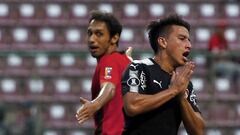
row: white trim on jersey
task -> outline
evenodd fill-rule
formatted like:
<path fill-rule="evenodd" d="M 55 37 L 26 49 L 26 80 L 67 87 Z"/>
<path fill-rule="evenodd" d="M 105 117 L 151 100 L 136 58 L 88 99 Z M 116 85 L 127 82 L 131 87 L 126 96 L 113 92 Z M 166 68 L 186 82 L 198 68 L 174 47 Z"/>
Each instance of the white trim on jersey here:
<path fill-rule="evenodd" d="M 154 64 L 148 57 L 147 59 L 139 60 L 135 60 L 132 62 L 138 64 L 142 63 L 146 65 L 154 65 Z"/>

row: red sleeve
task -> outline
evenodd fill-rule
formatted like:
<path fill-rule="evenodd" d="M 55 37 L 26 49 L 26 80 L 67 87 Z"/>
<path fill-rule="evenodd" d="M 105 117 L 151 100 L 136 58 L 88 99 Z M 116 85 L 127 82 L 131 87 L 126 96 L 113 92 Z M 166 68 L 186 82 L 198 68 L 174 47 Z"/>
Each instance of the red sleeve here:
<path fill-rule="evenodd" d="M 116 85 L 120 82 L 120 76 L 119 71 L 118 73 L 120 66 L 119 68 L 116 61 L 117 60 L 112 57 L 103 57 L 105 58 L 101 60 L 100 65 L 100 71 L 99 75 L 100 73 L 99 80 L 100 78 L 100 83 L 106 82 L 110 82 Z"/>

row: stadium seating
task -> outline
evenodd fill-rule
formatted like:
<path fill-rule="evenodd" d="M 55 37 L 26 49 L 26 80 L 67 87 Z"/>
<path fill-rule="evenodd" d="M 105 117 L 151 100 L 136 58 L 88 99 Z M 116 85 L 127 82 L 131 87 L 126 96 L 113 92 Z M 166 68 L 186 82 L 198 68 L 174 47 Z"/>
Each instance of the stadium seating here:
<path fill-rule="evenodd" d="M 191 58 L 196 64 L 196 68 L 191 80 L 198 97 L 199 106 L 207 124 L 206 135 L 240 135 L 240 111 L 239 107 L 240 91 L 240 79 L 236 78 L 234 81 L 228 78 L 218 77 L 214 76 L 209 59 L 211 55 L 207 50 L 208 46 L 208 41 L 219 22 L 224 22 L 226 26 L 225 36 L 229 44 L 230 52 L 228 58 L 239 59 L 239 19 L 240 14 L 239 7 L 239 3 L 233 0 L 225 1 L 217 0 L 213 1 L 199 0 L 184 0 L 180 2 L 163 0 L 155 1 L 150 1 L 142 0 L 129 2 L 125 0 L 108 0 L 104 1 L 92 0 L 72 1 L 66 0 L 36 1 L 28 0 L 22 1 L 11 0 L 0 2 L 0 100 L 13 110 L 19 110 L 16 106 L 20 103 L 31 101 L 38 110 L 38 115 L 43 115 L 43 123 L 36 126 L 42 130 L 43 135 L 89 135 L 93 134 L 93 121 L 91 120 L 79 127 L 75 118 L 75 114 L 80 105 L 79 98 L 81 96 L 91 100 L 91 81 L 97 61 L 88 53 L 87 46 L 87 27 L 90 10 L 96 9 L 114 13 L 120 20 L 124 27 L 119 44 L 121 49 L 126 49 L 129 45 L 134 47 L 133 55 L 134 59 L 139 59 L 152 57 L 152 51 L 149 45 L 147 35 L 146 26 L 152 19 L 158 19 L 170 13 L 175 12 L 181 15 L 191 23 L 191 31 L 192 53 Z M 182 125 L 178 135 L 187 135 Z M 11 121 L 21 121 L 16 114 Z"/>
<path fill-rule="evenodd" d="M 43 132 L 43 135 L 62 135 L 62 132 L 61 131 L 53 130 L 47 130 Z"/>

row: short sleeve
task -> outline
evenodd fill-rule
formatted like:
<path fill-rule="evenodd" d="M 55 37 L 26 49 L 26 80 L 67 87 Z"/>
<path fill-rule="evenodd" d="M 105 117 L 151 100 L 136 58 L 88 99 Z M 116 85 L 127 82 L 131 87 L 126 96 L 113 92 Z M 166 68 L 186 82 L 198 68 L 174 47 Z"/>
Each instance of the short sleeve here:
<path fill-rule="evenodd" d="M 122 77 L 122 94 L 124 95 L 128 92 L 135 92 L 142 93 L 139 91 L 143 91 L 146 87 L 146 83 L 145 85 L 146 79 L 146 77 L 142 67 L 142 64 L 136 63 L 131 63 L 128 67 L 124 73 Z"/>
<path fill-rule="evenodd" d="M 100 61 L 99 66 L 100 64 L 99 69 L 99 75 L 100 83 L 106 82 L 110 82 L 116 85 L 121 81 L 120 78 L 121 80 L 121 75 L 119 71 L 120 71 L 119 68 L 120 68 L 117 63 L 115 59 L 114 61 L 111 57 L 108 57 L 104 58 L 104 59 Z"/>
<path fill-rule="evenodd" d="M 194 89 L 193 90 L 193 86 L 191 82 L 190 82 L 188 86 L 188 92 L 189 90 L 188 98 L 187 98 L 189 103 L 190 103 L 195 112 L 200 112 L 197 102 L 197 96 Z"/>

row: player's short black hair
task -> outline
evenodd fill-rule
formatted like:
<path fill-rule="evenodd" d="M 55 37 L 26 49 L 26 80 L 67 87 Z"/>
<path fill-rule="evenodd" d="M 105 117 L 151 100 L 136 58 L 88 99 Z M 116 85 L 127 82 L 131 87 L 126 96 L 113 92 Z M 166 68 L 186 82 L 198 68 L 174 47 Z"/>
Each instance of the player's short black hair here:
<path fill-rule="evenodd" d="M 147 28 L 148 32 L 148 36 L 150 44 L 155 54 L 158 52 L 158 44 L 157 40 L 159 36 L 165 37 L 163 36 L 168 36 L 170 29 L 172 25 L 177 25 L 185 27 L 190 33 L 190 24 L 182 19 L 179 15 L 175 14 L 171 14 L 165 18 L 154 21 L 153 21 L 149 24 Z"/>
<path fill-rule="evenodd" d="M 111 13 L 104 12 L 96 10 L 92 10 L 94 11 L 91 11 L 91 16 L 89 20 L 89 24 L 92 20 L 95 20 L 105 22 L 107 27 L 110 34 L 110 37 L 111 39 L 114 35 L 119 34 L 119 38 L 120 37 L 122 30 L 122 26 L 118 19 Z M 118 46 L 118 41 L 117 44 Z"/>

